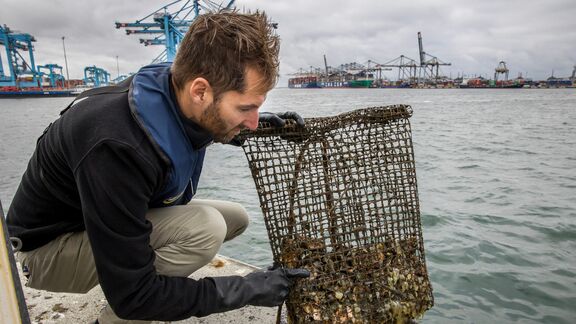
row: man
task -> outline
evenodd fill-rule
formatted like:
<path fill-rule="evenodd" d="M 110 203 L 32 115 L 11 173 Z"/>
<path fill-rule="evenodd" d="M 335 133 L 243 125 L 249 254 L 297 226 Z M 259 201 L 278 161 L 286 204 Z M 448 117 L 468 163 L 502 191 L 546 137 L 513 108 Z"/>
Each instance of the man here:
<path fill-rule="evenodd" d="M 147 66 L 118 86 L 94 89 L 81 95 L 41 136 L 11 205 L 7 219 L 11 235 L 21 239 L 23 246 L 18 258 L 28 273 L 29 287 L 54 291 L 86 292 L 99 283 L 109 303 L 97 320 L 101 323 L 120 323 L 126 320 L 176 320 L 230 310 L 247 305 L 275 306 L 283 302 L 294 279 L 309 276 L 305 269 L 277 269 L 251 273 L 245 277 L 233 276 L 192 280 L 187 277 L 212 259 L 222 244 L 243 232 L 248 223 L 247 213 L 240 205 L 230 202 L 191 199 L 197 188 L 206 148 L 211 142 L 229 143 L 244 128 L 255 130 L 260 120 L 282 127 L 288 117 L 303 127 L 303 119 L 295 113 L 280 114 L 259 113 L 259 108 L 277 80 L 279 43 L 264 14 L 217 13 L 200 16 L 193 23 L 181 44 L 174 63 Z"/>

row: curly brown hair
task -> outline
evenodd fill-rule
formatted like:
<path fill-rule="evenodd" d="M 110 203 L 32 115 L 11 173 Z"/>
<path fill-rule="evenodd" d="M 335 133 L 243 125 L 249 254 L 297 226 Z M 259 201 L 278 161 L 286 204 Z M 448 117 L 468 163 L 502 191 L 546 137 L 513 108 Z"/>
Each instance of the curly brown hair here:
<path fill-rule="evenodd" d="M 244 92 L 245 88 L 245 71 L 247 67 L 254 68 L 263 76 L 259 89 L 265 92 L 270 91 L 277 83 L 279 62 L 278 58 L 280 41 L 267 17 L 264 12 L 249 13 L 227 12 L 222 12 L 202 14 L 193 21 L 180 46 L 171 69 L 173 82 L 178 90 L 182 90 L 185 83 L 198 77 L 203 77 L 210 83 L 216 100 L 224 92 L 232 90 Z"/>

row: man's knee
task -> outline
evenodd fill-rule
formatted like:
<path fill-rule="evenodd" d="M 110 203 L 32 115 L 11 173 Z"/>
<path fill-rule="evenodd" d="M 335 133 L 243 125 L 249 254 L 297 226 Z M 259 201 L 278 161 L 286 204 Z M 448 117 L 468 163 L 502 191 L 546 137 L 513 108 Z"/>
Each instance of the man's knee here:
<path fill-rule="evenodd" d="M 208 206 L 197 206 L 198 211 L 196 217 L 188 219 L 178 226 L 182 229 L 182 237 L 193 244 L 201 243 L 205 248 L 210 249 L 215 246 L 217 251 L 226 237 L 227 229 L 227 225 L 221 213 L 215 208 Z"/>
<path fill-rule="evenodd" d="M 159 235 L 171 237 L 160 246 L 154 248 L 157 256 L 156 265 L 158 272 L 167 275 L 178 276 L 188 275 L 195 271 L 212 260 L 220 248 L 226 236 L 227 230 L 226 223 L 220 213 L 216 209 L 209 206 L 196 206 L 182 214 L 171 222 L 170 226 L 161 229 L 166 232 Z"/>
<path fill-rule="evenodd" d="M 231 240 L 241 234 L 245 231 L 249 224 L 249 217 L 247 212 L 243 206 L 237 203 L 231 203 L 235 212 L 231 213 L 235 216 L 226 218 L 228 227 L 225 239 L 225 241 Z"/>
<path fill-rule="evenodd" d="M 242 205 L 234 202 L 214 200 L 198 199 L 193 199 L 187 206 L 209 206 L 218 210 L 225 220 L 227 227 L 227 232 L 225 237 L 225 241 L 230 240 L 244 232 L 249 223 L 249 217 L 247 212 Z"/>

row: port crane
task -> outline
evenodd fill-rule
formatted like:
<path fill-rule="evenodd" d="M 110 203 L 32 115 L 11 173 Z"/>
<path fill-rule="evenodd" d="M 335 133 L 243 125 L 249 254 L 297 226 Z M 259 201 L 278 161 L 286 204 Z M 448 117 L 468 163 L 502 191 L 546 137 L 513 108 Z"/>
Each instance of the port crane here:
<path fill-rule="evenodd" d="M 425 52 L 423 48 L 422 37 L 421 32 L 418 32 L 419 55 L 420 59 L 420 72 L 419 76 L 424 79 L 424 82 L 437 83 L 440 77 L 439 72 L 439 66 L 450 66 L 452 63 L 447 63 L 440 60 L 436 57 L 429 54 Z"/>
<path fill-rule="evenodd" d="M 4 25 L 0 27 L 0 45 L 4 46 L 6 51 L 8 70 L 9 75 L 7 75 L 3 67 L 1 57 L 0 58 L 0 86 L 25 87 L 41 87 L 41 74 L 37 71 L 34 60 L 33 47 L 32 42 L 37 41 L 31 34 L 17 32 Z M 21 54 L 20 51 L 28 51 L 28 58 Z"/>
<path fill-rule="evenodd" d="M 417 75 L 418 65 L 416 61 L 404 55 L 400 55 L 400 56 L 387 62 L 382 64 L 383 67 L 392 68 L 398 68 L 398 76 L 397 80 L 409 84 L 416 82 Z"/>
<path fill-rule="evenodd" d="M 56 88 L 61 88 L 65 87 L 65 79 L 62 73 L 62 66 L 55 64 L 36 65 L 35 63 L 33 42 L 37 41 L 31 34 L 13 31 L 8 26 L 4 25 L 0 27 L 0 45 L 4 46 L 6 51 L 7 71 L 3 67 L 2 59 L 0 54 L 0 87 L 11 90 L 37 88 L 41 89 L 45 87 Z"/>
<path fill-rule="evenodd" d="M 340 70 L 348 74 L 356 75 L 366 70 L 366 67 L 362 64 L 356 62 L 353 62 L 349 63 L 341 64 L 339 67 Z"/>
<path fill-rule="evenodd" d="M 498 81 L 498 77 L 500 74 L 504 74 L 504 81 L 507 81 L 508 79 L 509 70 L 507 67 L 505 62 L 504 61 L 500 61 L 498 65 L 495 69 L 494 80 L 496 82 Z"/>
<path fill-rule="evenodd" d="M 110 73 L 103 69 L 95 66 L 89 66 L 84 68 L 84 84 L 89 85 L 94 87 L 107 86 L 109 83 L 110 77 Z"/>
<path fill-rule="evenodd" d="M 178 0 L 170 3 L 132 23 L 128 23 L 116 22 L 116 28 L 126 28 L 126 35 L 137 34 L 147 34 L 153 38 L 141 38 L 139 42 L 145 46 L 154 45 L 164 45 L 165 49 L 153 60 L 153 63 L 162 62 L 171 62 L 174 60 L 178 46 L 192 22 L 202 11 L 209 12 L 231 9 L 235 0 L 229 0 L 219 4 L 214 1 L 208 0 L 204 1 L 194 0 Z"/>
<path fill-rule="evenodd" d="M 322 74 L 319 69 L 316 69 L 316 75 L 318 75 L 322 77 L 323 81 L 327 82 L 330 81 L 340 81 L 343 77 L 344 72 L 342 70 L 336 69 L 330 66 L 328 66 L 327 61 L 326 55 L 324 53 L 323 57 L 324 61 L 324 65 L 325 75 L 322 76 Z M 313 68 L 311 65 L 311 72 Z"/>
<path fill-rule="evenodd" d="M 38 71 L 41 75 L 46 75 L 49 83 L 50 87 L 55 88 L 59 87 L 64 88 L 65 86 L 65 79 L 62 73 L 62 66 L 55 64 L 47 64 L 45 65 L 37 65 Z M 44 69 L 48 73 L 43 72 Z"/>
<path fill-rule="evenodd" d="M 365 70 L 367 72 L 376 72 L 375 79 L 379 81 L 383 80 L 382 71 L 388 71 L 392 70 L 392 69 L 370 59 L 366 62 L 362 64 L 366 67 Z"/>

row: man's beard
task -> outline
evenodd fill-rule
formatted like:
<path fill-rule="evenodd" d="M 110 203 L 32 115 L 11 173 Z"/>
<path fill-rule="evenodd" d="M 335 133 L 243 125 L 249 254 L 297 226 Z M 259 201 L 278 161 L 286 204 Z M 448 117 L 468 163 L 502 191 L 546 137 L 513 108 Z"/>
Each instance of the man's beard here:
<path fill-rule="evenodd" d="M 208 131 L 212 135 L 214 142 L 223 143 L 227 143 L 231 141 L 235 136 L 235 132 L 236 127 L 230 128 L 226 123 L 220 116 L 220 106 L 213 102 L 202 114 L 200 118 L 200 125 Z"/>

